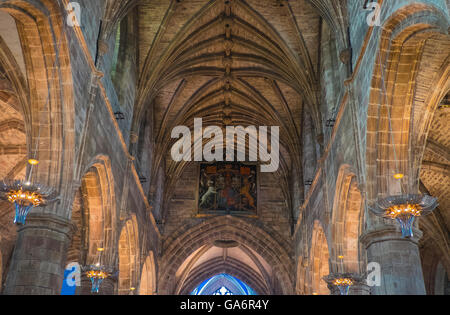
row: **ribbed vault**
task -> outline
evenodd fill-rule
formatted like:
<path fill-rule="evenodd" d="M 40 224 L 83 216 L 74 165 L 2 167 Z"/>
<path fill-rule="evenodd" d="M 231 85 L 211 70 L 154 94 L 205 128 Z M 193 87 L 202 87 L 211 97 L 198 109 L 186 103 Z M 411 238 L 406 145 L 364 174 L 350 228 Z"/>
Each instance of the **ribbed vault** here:
<path fill-rule="evenodd" d="M 168 238 L 164 245 L 164 254 L 160 262 L 161 270 L 159 277 L 161 285 L 159 289 L 159 294 L 174 294 L 185 293 L 193 289 L 203 281 L 217 274 L 226 273 L 239 278 L 251 286 L 261 294 L 288 294 L 293 291 L 292 280 L 292 273 L 293 269 L 292 254 L 279 239 L 275 239 L 262 229 L 257 227 L 246 221 L 230 216 L 217 217 L 192 227 L 187 227 Z M 250 230 L 254 231 L 251 236 L 246 233 Z M 233 246 L 219 245 L 225 243 Z"/>
<path fill-rule="evenodd" d="M 171 132 L 175 126 L 188 126 L 193 134 L 194 118 L 203 118 L 203 127 L 219 126 L 225 135 L 225 126 L 280 126 L 280 165 L 277 175 L 285 196 L 289 200 L 289 175 L 293 169 L 301 170 L 302 149 L 300 145 L 303 109 L 307 106 L 319 136 L 322 128 L 319 106 L 320 35 L 323 21 L 334 21 L 332 25 L 336 26 L 345 23 L 340 14 L 341 4 L 322 1 L 290 1 L 224 0 L 216 1 L 194 0 L 190 1 L 157 1 L 139 4 L 140 49 L 139 54 L 140 79 L 132 127 L 134 136 L 143 128 L 147 110 L 152 106 L 153 113 L 155 145 L 152 149 L 155 155 L 152 165 L 152 180 L 156 178 L 157 171 L 163 164 L 166 171 L 164 201 L 169 200 L 178 178 L 189 163 L 174 162 L 170 157 L 170 149 L 177 139 L 171 139 Z M 336 33 L 335 37 L 342 41 L 342 36 Z"/>

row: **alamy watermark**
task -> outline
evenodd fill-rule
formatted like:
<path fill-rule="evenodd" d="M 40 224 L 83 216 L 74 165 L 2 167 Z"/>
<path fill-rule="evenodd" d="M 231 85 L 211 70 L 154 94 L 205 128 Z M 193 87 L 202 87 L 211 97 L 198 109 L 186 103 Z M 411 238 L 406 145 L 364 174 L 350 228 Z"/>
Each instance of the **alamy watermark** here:
<path fill-rule="evenodd" d="M 365 8 L 367 10 L 371 10 L 372 12 L 368 14 L 367 18 L 366 19 L 368 25 L 371 26 L 381 26 L 381 5 L 377 2 L 368 2 Z"/>
<path fill-rule="evenodd" d="M 77 27 L 81 26 L 81 7 L 79 3 L 77 2 L 69 2 L 66 7 L 67 16 L 66 21 L 68 26 L 72 27 L 76 26 Z"/>
<path fill-rule="evenodd" d="M 65 269 L 68 273 L 65 280 L 68 287 L 75 287 L 73 286 L 80 287 L 81 285 L 81 266 L 76 262 L 72 262 L 67 265 Z"/>
<path fill-rule="evenodd" d="M 370 262 L 367 266 L 367 273 L 366 284 L 370 287 L 380 287 L 381 285 L 381 266 L 379 263 L 375 262 Z"/>
<path fill-rule="evenodd" d="M 171 153 L 172 159 L 177 162 L 186 161 L 192 161 L 192 140 L 194 149 L 193 160 L 197 162 L 223 162 L 225 158 L 226 162 L 234 162 L 237 154 L 237 162 L 268 162 L 268 164 L 260 164 L 261 172 L 274 172 L 278 170 L 279 166 L 279 138 L 280 128 L 277 126 L 270 126 L 270 133 L 271 139 L 269 153 L 268 134 L 269 126 L 260 126 L 259 129 L 254 126 L 249 126 L 245 128 L 241 126 L 227 126 L 225 138 L 221 127 L 217 126 L 208 126 L 203 131 L 203 123 L 202 118 L 194 118 L 194 137 L 192 138 L 191 129 L 186 126 L 178 126 L 173 129 L 171 135 L 172 139 L 180 139 L 172 146 Z M 247 153 L 246 146 L 247 137 L 249 144 Z M 209 140 L 203 147 L 203 140 Z M 224 148 L 226 148 L 226 156 L 224 159 Z M 237 140 L 237 153 L 235 155 L 236 142 Z"/>
<path fill-rule="evenodd" d="M 67 24 L 71 27 L 77 26 L 77 27 L 81 26 L 81 5 L 77 2 L 73 1 L 68 3 L 66 7 L 67 17 Z M 373 1 L 367 3 L 364 8 L 366 10 L 371 10 L 366 19 L 368 26 L 381 26 L 381 5 L 377 2 Z"/>

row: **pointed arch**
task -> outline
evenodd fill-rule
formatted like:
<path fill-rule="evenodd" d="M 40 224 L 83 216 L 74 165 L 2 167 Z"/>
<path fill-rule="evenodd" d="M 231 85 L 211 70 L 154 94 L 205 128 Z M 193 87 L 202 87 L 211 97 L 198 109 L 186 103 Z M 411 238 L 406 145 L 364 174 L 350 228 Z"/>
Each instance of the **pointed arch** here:
<path fill-rule="evenodd" d="M 329 295 L 330 293 L 327 284 L 322 278 L 330 274 L 330 268 L 329 261 L 330 255 L 327 238 L 320 222 L 317 219 L 314 223 L 314 227 L 312 236 L 310 253 L 311 265 L 311 285 L 310 290 L 313 295 Z"/>
<path fill-rule="evenodd" d="M 0 10 L 8 13 L 19 22 L 17 27 L 21 43 L 26 67 L 28 98 L 21 95 L 20 100 L 24 108 L 26 126 L 30 131 L 29 147 L 33 148 L 36 143 L 38 135 L 40 135 L 36 156 L 40 161 L 33 175 L 43 184 L 47 184 L 61 191 L 62 195 L 71 191 L 65 190 L 62 183 L 71 182 L 71 170 L 74 160 L 74 152 L 73 148 L 75 132 L 74 123 L 74 107 L 73 88 L 68 43 L 64 31 L 63 19 L 58 2 L 46 0 L 39 1 L 7 0 L 0 3 Z M 69 204 L 59 205 L 54 209 L 64 217 L 70 208 Z M 70 198 L 60 198 L 70 202 Z M 16 82 L 24 81 L 18 78 Z"/>
<path fill-rule="evenodd" d="M 139 295 L 156 295 L 157 291 L 157 286 L 156 278 L 157 280 L 155 259 L 153 251 L 150 251 L 145 261 L 144 265 L 142 269 L 139 290 Z"/>
<path fill-rule="evenodd" d="M 428 131 L 436 109 L 450 87 L 450 60 L 448 54 L 450 47 L 447 31 L 449 24 L 444 14 L 432 6 L 416 3 L 404 6 L 391 15 L 390 19 L 383 25 L 379 50 L 375 63 L 370 95 L 367 126 L 367 148 L 366 152 L 368 187 L 368 201 L 372 203 L 377 196 L 400 192 L 399 182 L 393 178 L 394 174 L 401 173 L 406 175 L 401 181 L 403 186 L 407 186 L 410 194 L 418 191 L 419 173 Z"/>
<path fill-rule="evenodd" d="M 161 272 L 159 275 L 160 283 L 159 290 L 161 294 L 173 294 L 176 287 L 176 274 L 181 265 L 195 252 L 205 245 L 210 245 L 217 240 L 222 240 L 235 241 L 246 246 L 262 256 L 272 268 L 274 272 L 274 281 L 278 283 L 283 294 L 291 294 L 294 290 L 292 277 L 294 270 L 292 259 L 292 254 L 289 249 L 279 237 L 275 238 L 260 227 L 250 223 L 243 219 L 230 216 L 222 216 L 210 219 L 200 224 L 186 228 L 174 234 L 168 241 L 160 264 Z M 250 236 L 247 231 L 253 231 Z"/>
<path fill-rule="evenodd" d="M 77 226 L 77 230 L 73 238 L 69 251 L 69 257 L 85 265 L 98 263 L 98 249 L 103 248 L 101 259 L 103 264 L 114 266 L 116 235 L 115 229 L 117 216 L 115 192 L 114 187 L 115 183 L 109 158 L 106 156 L 96 156 L 86 169 L 80 182 L 80 186 L 75 192 L 73 199 L 71 218 L 72 222 Z"/>
<path fill-rule="evenodd" d="M 131 219 L 125 223 L 120 234 L 118 245 L 119 274 L 118 279 L 118 295 L 129 295 L 132 290 L 136 289 L 138 282 L 137 276 L 138 276 L 139 249 L 138 228 L 136 216 L 133 214 Z"/>
<path fill-rule="evenodd" d="M 342 165 L 337 178 L 332 217 L 332 232 L 333 246 L 331 259 L 334 271 L 340 273 L 354 273 L 359 274 L 361 270 L 360 262 L 361 248 L 359 241 L 363 224 L 363 197 L 358 187 L 357 178 L 350 165 Z"/>

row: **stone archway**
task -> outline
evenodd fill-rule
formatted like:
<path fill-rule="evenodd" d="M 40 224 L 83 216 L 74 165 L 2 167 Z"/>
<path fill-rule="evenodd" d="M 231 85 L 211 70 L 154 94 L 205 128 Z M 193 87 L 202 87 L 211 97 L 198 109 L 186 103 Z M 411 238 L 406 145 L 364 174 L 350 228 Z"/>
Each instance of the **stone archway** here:
<path fill-rule="evenodd" d="M 67 258 L 66 265 L 76 262 L 81 266 L 85 266 L 100 263 L 106 266 L 115 266 L 116 249 L 114 245 L 116 242 L 115 222 L 116 218 L 116 203 L 114 189 L 114 179 L 111 168 L 109 159 L 105 156 L 98 156 L 87 170 L 81 180 L 80 185 L 72 199 L 73 201 L 71 217 L 71 224 L 76 227 L 75 231 L 72 236 L 71 244 L 67 252 Z M 77 294 L 90 294 L 90 280 L 82 276 L 82 287 L 77 290 Z M 112 294 L 114 290 L 114 284 L 107 281 L 101 287 L 100 294 Z"/>
<path fill-rule="evenodd" d="M 356 175 L 350 171 L 350 167 L 346 165 L 342 166 L 338 176 L 332 216 L 332 233 L 333 245 L 331 261 L 333 265 L 333 271 L 340 273 L 351 273 L 358 274 L 362 271 L 360 266 L 361 258 L 361 250 L 359 240 L 362 231 L 363 215 L 363 197 L 358 187 Z"/>
<path fill-rule="evenodd" d="M 145 261 L 144 265 L 142 269 L 139 290 L 139 295 L 155 295 L 157 291 L 156 282 L 156 272 L 155 259 L 152 250 L 147 257 Z"/>
<path fill-rule="evenodd" d="M 375 61 L 369 104 L 367 127 L 367 176 L 372 179 L 367 185 L 368 201 L 373 202 L 379 195 L 400 194 L 401 188 L 411 193 L 418 193 L 419 183 L 419 172 L 428 131 L 438 105 L 450 87 L 450 65 L 446 51 L 450 50 L 446 18 L 435 8 L 422 4 L 413 4 L 404 7 L 395 12 L 383 27 L 379 51 Z M 400 182 L 392 176 L 399 173 L 406 175 Z"/>
<path fill-rule="evenodd" d="M 73 205 L 71 218 L 73 224 L 77 225 L 77 232 L 74 236 L 69 254 L 74 258 L 78 257 L 83 264 L 88 264 L 97 263 L 99 247 L 103 249 L 102 258 L 102 263 L 113 266 L 115 263 L 115 245 L 116 241 L 115 224 L 117 216 L 114 184 L 115 183 L 109 158 L 105 156 L 97 156 L 90 165 L 81 180 L 81 185 L 75 194 Z M 82 253 L 75 254 L 79 249 L 76 243 L 83 244 L 87 251 Z"/>
<path fill-rule="evenodd" d="M 327 284 L 322 278 L 330 274 L 329 258 L 330 256 L 326 236 L 320 222 L 316 220 L 314 223 L 314 226 L 311 244 L 311 273 L 311 293 L 314 295 L 329 295 L 330 293 Z"/>
<path fill-rule="evenodd" d="M 292 294 L 293 290 L 293 281 L 292 277 L 294 270 L 292 259 L 293 253 L 284 244 L 279 238 L 275 238 L 271 236 L 261 228 L 245 221 L 245 220 L 230 216 L 222 216 L 213 218 L 195 226 L 186 228 L 179 232 L 169 239 L 166 245 L 165 254 L 162 258 L 160 266 L 161 270 L 159 278 L 159 293 L 164 294 L 174 294 L 176 290 L 176 286 L 177 282 L 176 275 L 181 265 L 185 263 L 189 257 L 206 245 L 213 245 L 214 241 L 232 241 L 242 244 L 259 254 L 273 268 L 273 280 L 277 283 L 276 289 L 280 290 L 279 294 Z"/>
<path fill-rule="evenodd" d="M 138 264 L 139 258 L 139 250 L 138 229 L 136 217 L 133 215 L 132 219 L 128 220 L 123 227 L 120 236 L 118 246 L 119 269 L 118 282 L 118 295 L 124 295 L 131 294 L 137 287 Z"/>
<path fill-rule="evenodd" d="M 32 176 L 44 184 L 50 185 L 59 190 L 62 182 L 70 182 L 72 175 L 70 171 L 73 165 L 75 157 L 72 147 L 74 142 L 74 104 L 72 78 L 69 55 L 68 43 L 64 33 L 64 27 L 60 9 L 57 3 L 47 0 L 39 2 L 33 1 L 8 1 L 1 2 L 0 9 L 19 21 L 17 28 L 21 42 L 27 76 L 25 86 L 19 76 L 15 76 L 15 87 L 21 87 L 18 97 L 23 109 L 26 130 L 29 135 L 27 143 L 30 149 L 34 150 L 37 139 L 39 138 L 36 157 L 40 162 Z M 66 211 L 70 209 L 70 205 L 58 206 L 54 211 Z M 61 191 L 62 194 L 71 193 L 70 189 Z M 63 218 L 65 213 L 60 213 Z M 71 200 L 70 196 L 67 201 Z"/>
<path fill-rule="evenodd" d="M 27 172 L 27 161 L 30 155 L 29 141 L 31 132 L 25 121 L 26 115 L 28 95 L 26 78 L 24 74 L 25 68 L 22 49 L 16 42 L 20 41 L 15 19 L 9 14 L 0 9 L 0 180 L 6 179 L 13 180 L 25 179 Z M 17 228 L 13 223 L 15 211 L 13 204 L 0 199 L 0 224 L 1 228 L 0 245 L 0 251 L 3 257 L 5 267 L 0 265 L 0 293 L 3 285 L 2 281 L 5 280 L 10 258 L 17 240 Z"/>
<path fill-rule="evenodd" d="M 391 15 L 382 27 L 379 51 L 375 59 L 368 110 L 366 153 L 367 202 L 370 207 L 377 198 L 407 194 L 419 194 L 419 176 L 430 125 L 436 109 L 450 87 L 450 65 L 448 57 L 450 46 L 447 17 L 435 7 L 424 4 L 415 3 L 402 7 Z M 408 239 L 402 238 L 395 221 L 379 218 L 370 213 L 366 217 L 367 232 L 360 238 L 367 250 L 367 260 L 380 263 L 383 279 L 381 285 L 372 289 L 374 294 L 408 294 L 421 295 L 426 293 L 418 246 L 422 233 L 415 229 L 414 237 Z M 395 268 L 402 264 L 405 268 Z"/>
<path fill-rule="evenodd" d="M 208 256 L 208 249 L 204 255 L 197 255 L 198 260 L 205 261 L 205 262 L 198 264 L 193 268 L 186 273 L 187 277 L 183 282 L 178 282 L 176 294 L 187 295 L 192 293 L 194 289 L 206 280 L 218 275 L 225 274 L 236 278 L 246 283 L 257 295 L 269 295 L 273 293 L 273 288 L 270 287 L 270 282 L 257 272 L 261 270 L 255 270 L 245 263 L 245 253 L 241 251 L 239 256 L 244 260 L 238 260 L 235 254 L 234 257 L 228 257 L 224 260 L 221 256 L 206 260 L 204 256 Z M 225 255 L 234 256 L 230 252 L 226 251 Z M 209 250 L 214 246 L 207 246 Z"/>
<path fill-rule="evenodd" d="M 19 230 L 16 244 L 9 270 L 5 290 L 6 294 L 32 294 L 36 292 L 44 292 L 48 294 L 60 294 L 66 251 L 70 240 L 71 226 L 67 219 L 71 208 L 70 202 L 73 192 L 71 187 L 72 179 L 75 150 L 72 149 L 75 141 L 73 88 L 68 43 L 64 30 L 63 20 L 58 2 L 50 1 L 9 1 L 1 1 L 0 10 L 7 13 L 19 22 L 17 28 L 23 55 L 26 80 L 20 77 L 21 69 L 4 58 L 4 50 L 1 49 L 1 67 L 8 71 L 9 78 L 16 89 L 15 103 L 21 106 L 25 123 L 27 155 L 34 150 L 33 157 L 41 161 L 33 170 L 32 180 L 52 187 L 58 191 L 62 202 L 49 205 L 45 208 L 35 208 L 26 221 L 34 223 L 32 228 Z M 21 273 L 17 268 L 24 261 L 29 261 L 32 253 L 23 249 L 26 244 L 26 240 L 32 238 L 40 244 L 33 249 L 39 251 L 42 258 L 39 262 L 30 267 L 29 272 L 38 274 L 43 270 L 51 270 L 45 278 L 39 277 L 24 280 L 14 275 Z M 50 223 L 52 229 L 47 228 Z"/>

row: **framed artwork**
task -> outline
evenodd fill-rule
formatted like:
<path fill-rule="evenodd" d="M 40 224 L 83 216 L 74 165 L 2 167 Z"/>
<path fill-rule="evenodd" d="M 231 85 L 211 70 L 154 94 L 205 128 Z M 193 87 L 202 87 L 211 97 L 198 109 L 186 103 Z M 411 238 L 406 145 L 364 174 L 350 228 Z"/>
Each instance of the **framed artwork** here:
<path fill-rule="evenodd" d="M 198 188 L 197 198 L 198 214 L 239 214 L 256 216 L 258 212 L 258 181 L 257 166 L 248 164 L 220 162 L 212 164 L 200 164 Z"/>

